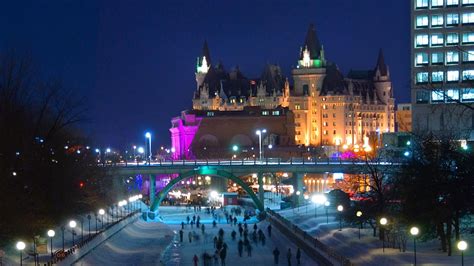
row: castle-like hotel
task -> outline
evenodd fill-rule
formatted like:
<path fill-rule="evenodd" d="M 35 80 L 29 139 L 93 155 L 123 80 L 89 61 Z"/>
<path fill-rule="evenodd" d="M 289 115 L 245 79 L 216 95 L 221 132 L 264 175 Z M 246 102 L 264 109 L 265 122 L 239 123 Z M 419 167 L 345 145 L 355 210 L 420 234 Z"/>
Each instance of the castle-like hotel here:
<path fill-rule="evenodd" d="M 292 113 L 294 143 L 298 145 L 314 146 L 329 145 L 349 147 L 360 146 L 367 146 L 370 138 L 378 138 L 380 134 L 387 132 L 395 132 L 395 116 L 393 92 L 389 69 L 385 63 L 381 49 L 374 70 L 358 71 L 350 71 L 345 78 L 336 65 L 326 59 L 324 49 L 317 36 L 314 26 L 310 25 L 303 45 L 300 50 L 297 67 L 291 70 L 293 85 L 284 77 L 280 68 L 275 65 L 267 65 L 259 78 L 255 79 L 246 78 L 237 67 L 228 73 L 221 64 L 214 64 L 211 58 L 207 43 L 204 44 L 202 54 L 197 61 L 196 78 L 197 86 L 193 99 L 193 110 L 200 113 L 204 112 L 209 116 L 213 116 L 214 112 L 242 111 L 251 107 L 259 107 L 262 116 L 279 116 L 282 108 L 288 108 Z"/>

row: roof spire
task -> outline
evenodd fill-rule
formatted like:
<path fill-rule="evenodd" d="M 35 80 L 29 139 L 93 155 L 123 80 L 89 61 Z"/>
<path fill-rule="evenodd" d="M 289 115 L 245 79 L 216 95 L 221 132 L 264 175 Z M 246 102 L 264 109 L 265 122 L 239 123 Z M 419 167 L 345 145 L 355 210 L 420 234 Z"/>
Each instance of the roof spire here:
<path fill-rule="evenodd" d="M 303 48 L 300 54 L 300 60 L 304 59 L 303 58 L 303 50 L 308 50 L 311 59 L 318 59 L 320 58 L 321 48 L 322 50 L 321 44 L 317 36 L 314 24 L 311 23 L 309 26 L 303 47 Z"/>
<path fill-rule="evenodd" d="M 383 52 L 382 48 L 380 48 L 377 61 L 377 64 L 375 68 L 375 72 L 379 71 L 381 77 L 382 76 L 388 76 L 388 68 L 386 64 L 385 64 Z"/>
<path fill-rule="evenodd" d="M 202 50 L 202 54 L 201 57 L 205 57 L 208 64 L 209 65 L 211 65 L 211 59 L 209 50 L 207 40 L 205 40 L 203 46 Z"/>

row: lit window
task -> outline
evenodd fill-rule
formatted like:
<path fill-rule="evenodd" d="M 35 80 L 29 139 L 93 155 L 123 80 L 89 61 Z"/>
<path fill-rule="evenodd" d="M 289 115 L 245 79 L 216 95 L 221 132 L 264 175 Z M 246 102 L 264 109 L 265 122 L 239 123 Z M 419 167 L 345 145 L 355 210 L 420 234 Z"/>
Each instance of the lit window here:
<path fill-rule="evenodd" d="M 432 65 L 444 64 L 444 53 L 440 52 L 434 52 L 436 53 L 432 53 L 432 59 L 431 61 Z"/>
<path fill-rule="evenodd" d="M 424 83 L 428 82 L 428 76 L 429 76 L 428 72 L 420 72 L 416 74 L 416 82 L 419 83 Z"/>
<path fill-rule="evenodd" d="M 452 71 L 447 71 L 447 81 L 450 82 L 454 82 L 459 80 L 459 71 L 455 70 L 450 70 Z"/>
<path fill-rule="evenodd" d="M 421 8 L 428 8 L 429 1 L 427 0 L 416 0 L 416 8 L 420 9 Z"/>
<path fill-rule="evenodd" d="M 462 0 L 462 4 L 465 5 L 473 5 L 474 4 L 474 0 Z"/>
<path fill-rule="evenodd" d="M 444 102 L 444 92 L 440 90 L 433 90 L 431 93 L 431 102 L 434 103 Z"/>
<path fill-rule="evenodd" d="M 467 88 L 462 90 L 462 101 L 465 102 L 474 102 L 474 88 Z"/>
<path fill-rule="evenodd" d="M 458 33 L 448 33 L 446 36 L 446 44 L 449 45 L 454 45 L 459 43 L 459 37 Z"/>
<path fill-rule="evenodd" d="M 462 14 L 462 22 L 463 24 L 467 24 L 474 23 L 474 12 L 470 12 L 472 13 L 466 13 Z"/>
<path fill-rule="evenodd" d="M 463 52 L 463 62 L 474 62 L 474 50 L 468 50 Z"/>
<path fill-rule="evenodd" d="M 462 71 L 462 79 L 463 81 L 468 80 L 474 80 L 474 70 L 470 69 L 472 70 L 466 70 Z"/>
<path fill-rule="evenodd" d="M 446 54 L 446 63 L 449 64 L 455 64 L 459 62 L 459 52 L 453 51 L 448 51 Z"/>
<path fill-rule="evenodd" d="M 469 44 L 474 43 L 474 32 L 471 32 L 467 33 L 463 33 L 462 38 L 463 45 L 464 44 Z"/>
<path fill-rule="evenodd" d="M 301 108 L 300 104 L 295 104 L 295 110 L 300 110 Z"/>
<path fill-rule="evenodd" d="M 431 5 L 431 7 L 443 7 L 444 3 L 443 4 L 444 0 L 432 0 Z"/>
<path fill-rule="evenodd" d="M 432 82 L 443 82 L 444 80 L 444 72 L 440 71 L 436 71 L 438 72 L 432 72 Z"/>
<path fill-rule="evenodd" d="M 417 53 L 416 56 L 416 61 L 415 63 L 417 66 L 422 65 L 427 65 L 429 62 L 428 53 Z"/>
<path fill-rule="evenodd" d="M 459 5 L 459 0 L 447 0 L 447 1 L 446 5 L 449 6 L 455 6 Z"/>
<path fill-rule="evenodd" d="M 443 34 L 432 34 L 431 37 L 431 45 L 434 46 L 442 46 L 444 43 L 444 38 Z"/>
<path fill-rule="evenodd" d="M 269 111 L 262 111 L 262 115 L 264 116 L 268 116 L 269 115 Z"/>
<path fill-rule="evenodd" d="M 416 27 L 419 28 L 428 27 L 429 19 L 428 21 L 428 16 L 426 15 L 420 15 L 422 16 L 417 16 L 416 23 Z"/>
<path fill-rule="evenodd" d="M 275 116 L 279 116 L 280 114 L 280 113 L 277 109 L 276 111 L 272 111 L 272 115 Z"/>
<path fill-rule="evenodd" d="M 428 34 L 421 34 L 416 36 L 416 46 L 419 47 L 424 46 L 428 46 L 429 42 L 429 38 Z"/>
<path fill-rule="evenodd" d="M 431 22 L 431 26 L 434 27 L 440 27 L 444 25 L 443 16 L 444 15 L 432 15 Z"/>
<path fill-rule="evenodd" d="M 459 101 L 459 90 L 457 89 L 450 89 L 446 91 L 446 99 L 448 102 L 452 102 Z"/>
<path fill-rule="evenodd" d="M 458 25 L 459 23 L 459 14 L 455 13 L 453 14 L 447 14 L 446 17 L 446 24 L 447 26 L 451 26 Z"/>

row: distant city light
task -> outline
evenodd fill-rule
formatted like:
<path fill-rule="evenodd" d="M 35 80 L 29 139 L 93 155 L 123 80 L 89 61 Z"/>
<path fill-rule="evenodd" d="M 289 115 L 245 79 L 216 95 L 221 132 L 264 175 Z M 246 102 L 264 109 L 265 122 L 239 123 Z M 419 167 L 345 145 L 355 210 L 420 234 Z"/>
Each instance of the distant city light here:
<path fill-rule="evenodd" d="M 150 137 L 151 139 L 151 133 L 150 132 L 146 132 L 145 137 L 149 139 Z"/>
<path fill-rule="evenodd" d="M 143 154 L 144 152 L 144 148 L 142 147 L 138 147 L 138 149 L 137 149 L 140 154 Z"/>

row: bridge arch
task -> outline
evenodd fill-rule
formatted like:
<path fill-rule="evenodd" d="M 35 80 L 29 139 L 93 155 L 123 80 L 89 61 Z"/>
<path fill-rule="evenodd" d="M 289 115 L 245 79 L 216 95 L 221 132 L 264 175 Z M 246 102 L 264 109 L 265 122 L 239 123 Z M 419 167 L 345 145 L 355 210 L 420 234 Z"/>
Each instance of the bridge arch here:
<path fill-rule="evenodd" d="M 181 174 L 177 177 L 172 180 L 159 192 L 150 206 L 150 211 L 155 212 L 161 204 L 161 203 L 172 188 L 181 181 L 187 178 L 197 175 L 207 175 L 231 180 L 242 187 L 247 193 L 251 198 L 255 204 L 258 210 L 264 212 L 264 205 L 259 199 L 251 188 L 244 182 L 238 177 L 231 173 L 227 171 L 221 170 L 206 166 L 203 166 L 198 168 Z"/>

